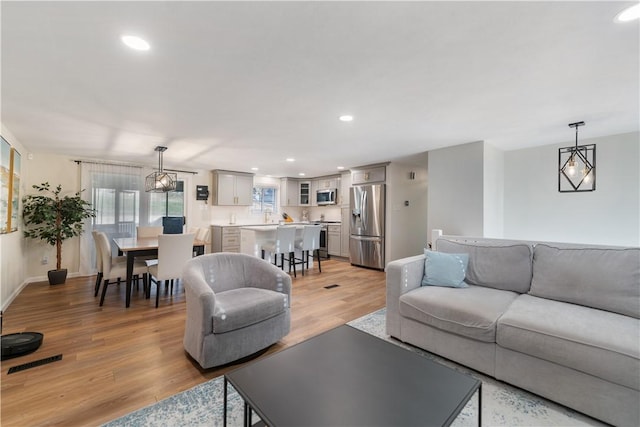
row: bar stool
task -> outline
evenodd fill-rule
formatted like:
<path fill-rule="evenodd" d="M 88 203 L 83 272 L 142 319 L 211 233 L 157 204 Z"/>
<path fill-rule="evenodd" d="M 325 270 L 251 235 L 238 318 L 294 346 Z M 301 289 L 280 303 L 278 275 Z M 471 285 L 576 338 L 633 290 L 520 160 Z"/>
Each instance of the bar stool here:
<path fill-rule="evenodd" d="M 302 238 L 296 239 L 295 248 L 301 251 L 302 258 L 298 259 L 302 265 L 302 274 L 304 277 L 305 263 L 308 270 L 309 268 L 309 250 L 313 254 L 314 260 L 317 259 L 319 271 L 321 274 L 320 254 L 319 256 L 320 241 L 321 225 L 308 225 L 303 228 Z"/>
<path fill-rule="evenodd" d="M 275 255 L 275 260 L 274 264 L 284 270 L 284 254 L 286 253 L 288 257 L 289 269 L 289 274 L 291 271 L 291 267 L 293 267 L 294 277 L 296 277 L 295 256 L 294 252 L 295 250 L 295 240 L 296 226 L 278 226 L 276 230 L 276 235 L 275 240 L 269 241 L 262 245 L 262 259 L 265 259 L 265 252 L 269 252 Z M 277 258 L 279 253 L 280 257 L 280 265 L 278 265 Z"/>

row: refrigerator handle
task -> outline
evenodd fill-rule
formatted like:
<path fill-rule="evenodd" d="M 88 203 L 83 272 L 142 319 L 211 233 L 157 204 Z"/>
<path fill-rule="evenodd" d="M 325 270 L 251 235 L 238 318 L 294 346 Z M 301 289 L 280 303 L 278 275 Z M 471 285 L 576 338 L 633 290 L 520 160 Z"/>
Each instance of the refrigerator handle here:
<path fill-rule="evenodd" d="M 366 203 L 367 195 L 367 191 L 365 190 L 366 191 L 362 191 L 361 203 L 362 209 L 362 226 L 363 230 L 366 230 L 367 218 L 367 207 Z"/>

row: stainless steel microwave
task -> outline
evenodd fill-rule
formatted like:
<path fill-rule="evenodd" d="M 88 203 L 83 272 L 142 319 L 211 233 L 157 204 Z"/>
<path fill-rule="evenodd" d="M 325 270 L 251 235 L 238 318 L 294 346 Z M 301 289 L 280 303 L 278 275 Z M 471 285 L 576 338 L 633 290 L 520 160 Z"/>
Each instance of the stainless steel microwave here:
<path fill-rule="evenodd" d="M 325 205 L 335 205 L 337 202 L 337 190 L 335 187 L 330 189 L 325 189 L 317 190 L 316 197 L 316 202 L 318 206 Z"/>

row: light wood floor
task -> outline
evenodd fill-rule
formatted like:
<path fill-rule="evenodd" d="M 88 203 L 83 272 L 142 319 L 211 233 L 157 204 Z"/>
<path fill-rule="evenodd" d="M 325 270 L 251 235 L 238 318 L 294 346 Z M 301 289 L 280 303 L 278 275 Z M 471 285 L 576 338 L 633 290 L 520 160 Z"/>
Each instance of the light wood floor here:
<path fill-rule="evenodd" d="M 66 284 L 52 287 L 45 283 L 36 283 L 28 285 L 4 313 L 2 334 L 34 330 L 44 334 L 44 343 L 36 353 L 2 362 L 0 423 L 3 427 L 45 425 L 76 426 L 96 425 L 126 414 L 218 376 L 241 365 L 203 371 L 185 352 L 182 344 L 186 306 L 182 286 L 174 290 L 173 296 L 166 296 L 162 290 L 159 309 L 154 308 L 155 285 L 150 300 L 144 300 L 141 290 L 133 295 L 130 309 L 124 309 L 124 285 L 110 287 L 103 307 L 98 307 L 98 299 L 93 296 L 94 277 L 68 279 Z M 293 280 L 292 305 L 292 331 L 282 341 L 271 347 L 267 354 L 279 351 L 339 325 L 381 308 L 385 305 L 385 276 L 383 272 L 353 267 L 347 262 L 332 259 L 322 263 L 323 272 L 314 271 Z M 63 353 L 63 360 L 6 375 L 10 367 L 51 356 Z M 332 289 L 323 288 L 332 284 L 341 285 Z"/>

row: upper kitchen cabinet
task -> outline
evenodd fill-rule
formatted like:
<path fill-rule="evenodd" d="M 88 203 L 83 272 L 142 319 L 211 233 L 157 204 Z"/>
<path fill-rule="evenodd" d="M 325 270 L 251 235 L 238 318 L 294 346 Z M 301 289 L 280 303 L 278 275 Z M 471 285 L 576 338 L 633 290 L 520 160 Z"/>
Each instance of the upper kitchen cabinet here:
<path fill-rule="evenodd" d="M 311 181 L 311 206 L 318 206 L 317 204 L 317 200 L 316 196 L 318 188 L 319 180 L 315 179 Z"/>
<path fill-rule="evenodd" d="M 373 183 L 378 182 L 385 182 L 386 178 L 386 165 L 375 165 L 373 166 L 360 168 L 351 170 L 351 185 L 357 185 Z"/>
<path fill-rule="evenodd" d="M 299 181 L 299 206 L 311 206 L 311 195 L 312 197 L 311 188 L 311 181 Z M 312 195 L 315 197 L 315 194 Z"/>
<path fill-rule="evenodd" d="M 350 202 L 349 202 L 351 182 L 351 172 L 343 172 L 341 175 L 340 184 L 340 188 L 338 191 L 338 200 L 340 205 L 344 207 L 348 207 Z"/>
<path fill-rule="evenodd" d="M 253 174 L 220 170 L 213 170 L 213 184 L 212 195 L 213 205 L 224 206 L 248 206 L 252 205 L 253 180 Z"/>
<path fill-rule="evenodd" d="M 289 178 L 281 178 L 280 195 L 280 206 L 298 206 L 300 202 L 300 183 L 298 180 Z"/>
<path fill-rule="evenodd" d="M 340 177 L 338 176 L 328 176 L 330 177 L 325 177 L 319 178 L 315 181 L 317 181 L 317 189 L 321 190 L 326 189 L 337 189 L 340 185 Z"/>

